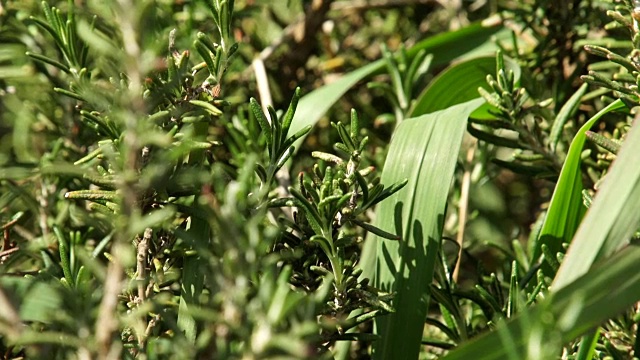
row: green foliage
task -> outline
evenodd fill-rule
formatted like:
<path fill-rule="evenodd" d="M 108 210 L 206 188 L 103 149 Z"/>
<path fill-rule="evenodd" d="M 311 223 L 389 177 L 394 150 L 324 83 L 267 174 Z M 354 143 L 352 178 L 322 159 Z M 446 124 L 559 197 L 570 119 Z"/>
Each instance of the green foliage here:
<path fill-rule="evenodd" d="M 215 0 L 183 1 L 28 1 L 3 1 L 0 10 L 0 218 L 3 234 L 0 251 L 0 349 L 4 358 L 90 359 L 233 358 L 435 358 L 468 359 L 630 358 L 637 355 L 638 283 L 639 173 L 635 164 L 640 142 L 633 118 L 640 104 L 639 17 L 637 1 L 565 1 L 558 5 L 545 0 L 474 2 L 354 2 L 337 0 L 272 2 Z"/>
<path fill-rule="evenodd" d="M 537 260 L 542 254 L 545 264 L 545 275 L 552 277 L 556 271 L 551 272 L 549 267 L 554 267 L 557 272 L 556 254 L 563 251 L 562 244 L 570 242 L 574 235 L 581 221 L 586 209 L 582 204 L 582 194 L 583 188 L 580 170 L 580 159 L 586 137 L 586 133 L 601 117 L 614 110 L 623 108 L 622 101 L 617 101 L 606 107 L 583 125 L 574 138 L 570 147 L 552 197 L 545 220 L 533 249 L 532 258 Z"/>

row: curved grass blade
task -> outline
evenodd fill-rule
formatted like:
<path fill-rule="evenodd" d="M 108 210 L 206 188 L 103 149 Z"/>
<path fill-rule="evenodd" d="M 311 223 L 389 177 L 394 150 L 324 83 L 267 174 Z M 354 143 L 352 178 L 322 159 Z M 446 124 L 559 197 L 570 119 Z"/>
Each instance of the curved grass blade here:
<path fill-rule="evenodd" d="M 550 135 L 550 142 L 551 148 L 555 151 L 556 147 L 563 129 L 566 123 L 571 116 L 573 116 L 578 108 L 581 102 L 582 98 L 586 92 L 588 88 L 588 84 L 584 83 L 571 97 L 563 106 L 560 110 L 553 123 Z"/>
<path fill-rule="evenodd" d="M 570 246 L 552 285 L 553 288 L 558 289 L 568 285 L 575 279 L 588 271 L 595 262 L 607 257 L 629 241 L 631 237 L 640 227 L 640 175 L 640 169 L 637 165 L 637 157 L 640 152 L 640 125 L 637 121 L 629 133 L 616 159 L 611 166 L 587 213 Z M 581 202 L 581 195 L 578 191 L 576 198 Z"/>
<path fill-rule="evenodd" d="M 552 197 L 548 212 L 538 239 L 535 244 L 531 259 L 533 263 L 537 262 L 542 253 L 542 244 L 546 245 L 553 254 L 562 251 L 562 242 L 570 242 L 586 210 L 583 204 L 581 194 L 583 189 L 580 168 L 580 157 L 586 137 L 585 133 L 603 116 L 609 112 L 623 108 L 624 104 L 621 100 L 617 100 L 599 112 L 583 125 L 574 138 L 571 144 Z M 542 268 L 546 276 L 554 277 L 555 272 L 544 263 Z"/>

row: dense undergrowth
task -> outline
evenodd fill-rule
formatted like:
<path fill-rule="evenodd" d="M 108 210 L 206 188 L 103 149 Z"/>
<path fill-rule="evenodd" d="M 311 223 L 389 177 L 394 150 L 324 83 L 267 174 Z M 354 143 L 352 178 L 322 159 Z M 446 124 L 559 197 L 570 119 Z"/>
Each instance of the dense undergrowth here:
<path fill-rule="evenodd" d="M 382 359 L 628 359 L 638 354 L 639 249 L 636 243 L 640 226 L 640 130 L 632 124 L 640 101 L 640 5 L 637 1 L 540 0 L 512 1 L 189 1 L 5 1 L 0 4 L 0 223 L 4 232 L 0 254 L 0 354 L 7 359 L 375 358 Z"/>

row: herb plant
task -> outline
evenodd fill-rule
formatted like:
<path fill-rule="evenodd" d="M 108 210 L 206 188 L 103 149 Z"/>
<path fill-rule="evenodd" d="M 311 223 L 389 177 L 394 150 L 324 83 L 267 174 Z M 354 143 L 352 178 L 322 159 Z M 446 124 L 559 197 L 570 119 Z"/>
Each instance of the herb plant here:
<path fill-rule="evenodd" d="M 640 102 L 640 4 L 636 1 L 549 1 L 405 2 L 298 1 L 276 2 L 215 0 L 181 1 L 26 1 L 0 3 L 0 222 L 4 234 L 0 254 L 0 350 L 4 359 L 335 358 L 554 359 L 633 358 L 640 351 L 637 320 L 640 209 L 639 131 L 633 121 Z"/>

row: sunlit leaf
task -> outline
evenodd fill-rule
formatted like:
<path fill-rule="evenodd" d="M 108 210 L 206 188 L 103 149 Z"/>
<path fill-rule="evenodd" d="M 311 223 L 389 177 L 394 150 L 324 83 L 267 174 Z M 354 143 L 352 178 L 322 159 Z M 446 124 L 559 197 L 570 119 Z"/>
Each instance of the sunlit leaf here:
<path fill-rule="evenodd" d="M 384 291 L 397 293 L 393 305 L 397 312 L 379 318 L 376 322 L 376 331 L 382 338 L 375 343 L 375 358 L 386 359 L 393 358 L 412 359 L 418 357 L 429 301 L 429 291 L 441 238 L 448 192 L 451 183 L 460 145 L 466 126 L 468 116 L 483 103 L 484 99 L 476 99 L 433 113 L 405 120 L 397 129 L 392 140 L 381 179 L 383 184 L 391 184 L 410 179 L 405 187 L 380 204 L 376 212 L 376 219 L 373 225 L 391 234 L 401 234 L 401 241 L 391 241 L 369 234 L 362 259 L 366 277 L 373 277 L 375 285 Z"/>

